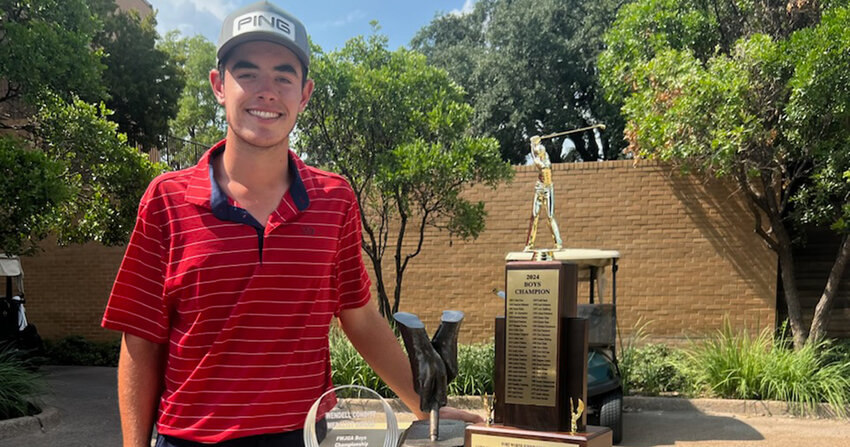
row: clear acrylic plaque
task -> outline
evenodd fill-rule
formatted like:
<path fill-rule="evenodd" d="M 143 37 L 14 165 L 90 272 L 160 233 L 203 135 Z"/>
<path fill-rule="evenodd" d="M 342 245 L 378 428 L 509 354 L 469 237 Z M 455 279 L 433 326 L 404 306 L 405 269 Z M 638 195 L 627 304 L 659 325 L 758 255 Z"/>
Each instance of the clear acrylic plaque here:
<path fill-rule="evenodd" d="M 397 419 L 389 404 L 373 390 L 359 385 L 342 385 L 326 392 L 316 400 L 310 409 L 305 420 L 303 434 L 305 447 L 397 447 L 399 432 Z M 326 433 L 322 433 L 321 424 L 316 424 L 324 418 L 327 428 Z M 338 399 L 337 394 L 343 396 Z"/>

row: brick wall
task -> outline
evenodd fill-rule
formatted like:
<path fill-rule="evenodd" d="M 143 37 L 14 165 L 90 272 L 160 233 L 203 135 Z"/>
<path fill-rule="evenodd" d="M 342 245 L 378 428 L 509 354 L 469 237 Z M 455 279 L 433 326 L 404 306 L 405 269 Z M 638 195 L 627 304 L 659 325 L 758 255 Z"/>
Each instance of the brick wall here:
<path fill-rule="evenodd" d="M 55 339 L 70 335 L 80 335 L 93 340 L 104 340 L 114 338 L 118 335 L 100 328 L 100 322 L 111 287 L 124 253 L 124 247 L 105 247 L 96 243 L 58 247 L 53 238 L 42 242 L 43 252 L 31 257 L 22 257 L 22 263 L 27 301 L 26 307 L 28 320 L 36 325 L 43 338 Z"/>
<path fill-rule="evenodd" d="M 752 218 L 742 196 L 726 184 L 677 175 L 667 167 L 651 162 L 616 161 L 596 163 L 559 164 L 553 166 L 557 217 L 565 247 L 612 249 L 622 253 L 617 280 L 619 327 L 627 333 L 641 320 L 654 340 L 678 340 L 703 336 L 719 328 L 727 315 L 735 326 L 755 331 L 775 324 L 776 257 L 752 231 Z M 475 241 L 449 243 L 448 234 L 429 230 L 421 255 L 412 260 L 403 284 L 400 310 L 417 313 L 429 329 L 435 330 L 442 309 L 458 309 L 467 312 L 461 340 L 467 342 L 492 338 L 494 317 L 503 313 L 503 301 L 492 293 L 504 288 L 504 254 L 520 250 L 524 246 L 536 173 L 534 167 L 517 167 L 514 182 L 495 191 L 475 187 L 467 197 L 485 201 L 488 214 L 486 231 Z M 538 234 L 538 246 L 551 246 L 551 235 L 541 217 Z M 578 296 L 588 296 L 585 287 Z"/>
<path fill-rule="evenodd" d="M 150 3 L 146 0 L 116 0 L 115 2 L 118 7 L 120 11 L 128 11 L 133 10 L 139 13 L 141 18 L 145 18 L 153 13 L 153 8 Z"/>
<path fill-rule="evenodd" d="M 719 328 L 727 315 L 735 326 L 755 331 L 775 324 L 776 258 L 752 231 L 752 219 L 741 195 L 724 183 L 704 181 L 671 173 L 670 168 L 651 162 L 614 161 L 610 162 L 553 165 L 557 216 L 565 247 L 614 249 L 622 253 L 617 280 L 620 328 L 628 333 L 641 319 L 653 339 L 674 341 L 704 335 Z M 461 342 L 483 341 L 492 338 L 494 316 L 503 313 L 503 302 L 492 291 L 504 289 L 504 257 L 507 252 L 523 249 L 536 173 L 533 167 L 517 167 L 514 181 L 495 190 L 474 186 L 467 195 L 471 200 L 485 200 L 488 217 L 486 231 L 474 242 L 450 241 L 447 233 L 429 229 L 421 255 L 412 260 L 405 276 L 400 310 L 419 314 L 431 332 L 436 329 L 441 309 L 459 309 L 467 313 L 461 336 Z M 124 248 L 107 248 L 94 244 L 59 249 L 46 240 L 44 253 L 23 260 L 27 283 L 28 315 L 48 339 L 76 333 L 93 339 L 104 339 L 116 336 L 97 326 Z M 541 218 L 538 246 L 550 241 L 548 229 Z M 392 285 L 392 255 L 387 254 L 387 285 Z M 412 250 L 414 241 L 410 239 L 404 248 Z"/>

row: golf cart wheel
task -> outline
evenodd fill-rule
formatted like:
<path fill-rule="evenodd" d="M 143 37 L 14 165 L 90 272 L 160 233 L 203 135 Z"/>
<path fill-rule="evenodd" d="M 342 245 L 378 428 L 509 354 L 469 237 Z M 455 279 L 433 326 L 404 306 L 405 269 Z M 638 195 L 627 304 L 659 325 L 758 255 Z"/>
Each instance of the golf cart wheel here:
<path fill-rule="evenodd" d="M 617 390 L 603 396 L 601 406 L 599 419 L 600 425 L 611 429 L 613 433 L 613 438 L 612 440 L 614 444 L 619 444 L 622 439 L 622 406 L 623 398 L 621 390 Z"/>

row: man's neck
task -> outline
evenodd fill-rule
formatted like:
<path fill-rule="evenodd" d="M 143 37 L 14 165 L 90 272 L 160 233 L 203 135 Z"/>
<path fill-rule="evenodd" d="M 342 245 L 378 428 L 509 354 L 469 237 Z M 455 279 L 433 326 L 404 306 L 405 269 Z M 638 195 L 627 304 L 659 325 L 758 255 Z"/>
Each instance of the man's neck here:
<path fill-rule="evenodd" d="M 288 143 L 275 148 L 260 148 L 243 145 L 236 139 L 228 139 L 223 154 L 215 160 L 214 173 L 215 180 L 224 193 L 252 214 L 261 225 L 265 225 L 270 214 L 274 211 L 289 188 L 292 180 L 289 168 Z"/>
<path fill-rule="evenodd" d="M 228 135 L 225 150 L 221 157 L 220 164 L 216 167 L 221 167 L 223 172 L 217 173 L 216 178 L 225 178 L 243 185 L 250 190 L 260 190 L 277 189 L 284 185 L 284 192 L 290 183 L 288 142 L 273 148 L 260 148 L 245 144 L 237 138 L 232 138 Z"/>

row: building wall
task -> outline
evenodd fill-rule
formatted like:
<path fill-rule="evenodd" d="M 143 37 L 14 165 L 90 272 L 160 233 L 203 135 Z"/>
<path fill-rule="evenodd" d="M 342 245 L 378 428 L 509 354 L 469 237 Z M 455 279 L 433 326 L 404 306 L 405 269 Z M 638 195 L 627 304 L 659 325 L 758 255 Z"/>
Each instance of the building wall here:
<path fill-rule="evenodd" d="M 125 11 L 134 10 L 139 13 L 140 17 L 144 18 L 153 13 L 152 5 L 145 0 L 115 0 L 116 4 L 121 11 Z"/>
<path fill-rule="evenodd" d="M 621 330 L 627 333 L 642 323 L 653 340 L 663 341 L 699 337 L 719 329 L 726 316 L 736 326 L 754 331 L 775 325 L 776 257 L 752 230 L 752 217 L 741 195 L 728 185 L 674 174 L 668 167 L 646 161 L 636 166 L 630 161 L 553 165 L 558 223 L 565 247 L 612 249 L 622 253 L 617 280 L 618 315 Z M 432 331 L 437 326 L 441 309 L 458 309 L 467 312 L 461 340 L 480 341 L 492 338 L 494 317 L 504 313 L 504 302 L 492 291 L 504 289 L 504 257 L 508 251 L 521 251 L 525 242 L 536 171 L 533 167 L 517 167 L 515 181 L 494 191 L 476 187 L 467 197 L 485 201 L 488 214 L 486 231 L 473 242 L 451 241 L 445 232 L 429 231 L 421 255 L 412 260 L 404 278 L 400 310 L 417 313 Z M 552 241 L 542 217 L 538 234 L 538 246 Z M 386 270 L 392 272 L 392 255 L 387 255 Z M 587 287 L 580 288 L 579 299 L 587 297 Z M 404 248 L 412 249 L 412 238 Z"/>
<path fill-rule="evenodd" d="M 620 328 L 626 334 L 639 324 L 647 324 L 646 331 L 654 340 L 679 341 L 712 333 L 728 317 L 734 326 L 754 330 L 775 325 L 777 259 L 752 231 L 752 219 L 741 194 L 728 185 L 674 174 L 668 167 L 650 162 L 612 161 L 596 163 L 558 164 L 553 166 L 558 224 L 566 247 L 613 249 L 621 253 L 617 287 Z M 493 293 L 504 288 L 504 258 L 507 252 L 523 249 L 536 173 L 533 167 L 517 167 L 514 181 L 495 190 L 477 186 L 467 193 L 469 199 L 485 201 L 488 214 L 487 228 L 476 241 L 451 240 L 447 233 L 429 229 L 421 254 L 412 260 L 404 278 L 400 310 L 419 314 L 431 332 L 436 329 L 441 310 L 458 309 L 467 313 L 461 335 L 461 342 L 487 341 L 492 337 L 494 317 L 503 313 L 504 302 Z M 100 318 L 123 253 L 123 247 L 106 248 L 96 244 L 60 248 L 45 240 L 43 253 L 23 260 L 26 276 L 29 318 L 47 339 L 75 334 L 94 339 L 108 339 L 117 336 L 99 328 Z M 392 253 L 387 254 L 385 276 L 392 294 Z M 538 246 L 550 241 L 548 229 L 541 218 Z M 407 239 L 404 249 L 413 249 L 414 239 Z M 584 287 L 579 296 L 587 296 Z"/>

